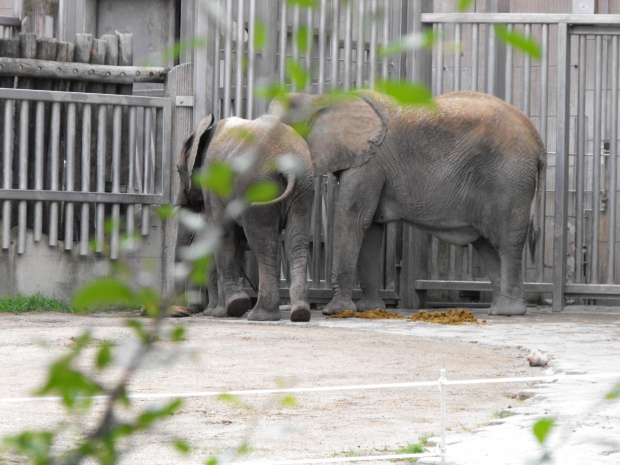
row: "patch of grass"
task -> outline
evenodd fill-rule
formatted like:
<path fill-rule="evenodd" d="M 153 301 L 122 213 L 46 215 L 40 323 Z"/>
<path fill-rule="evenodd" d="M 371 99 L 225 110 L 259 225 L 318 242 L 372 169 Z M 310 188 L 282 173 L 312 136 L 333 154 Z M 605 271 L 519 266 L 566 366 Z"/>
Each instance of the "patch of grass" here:
<path fill-rule="evenodd" d="M 500 410 L 494 412 L 493 415 L 495 418 L 502 419 L 515 415 L 516 414 L 508 410 Z"/>
<path fill-rule="evenodd" d="M 45 297 L 39 294 L 31 296 L 25 296 L 21 295 L 13 296 L 4 296 L 0 297 L 0 313 L 12 313 L 41 312 L 53 312 L 74 313 L 72 306 L 67 302 L 61 299 Z"/>
<path fill-rule="evenodd" d="M 428 448 L 432 445 L 427 441 L 434 435 L 430 434 L 426 434 L 418 438 L 418 442 L 414 443 L 408 443 L 405 445 L 398 448 L 395 452 L 397 454 L 418 454 L 428 452 L 427 446 Z M 415 463 L 419 460 L 416 458 L 412 458 L 408 460 L 411 463 Z"/>

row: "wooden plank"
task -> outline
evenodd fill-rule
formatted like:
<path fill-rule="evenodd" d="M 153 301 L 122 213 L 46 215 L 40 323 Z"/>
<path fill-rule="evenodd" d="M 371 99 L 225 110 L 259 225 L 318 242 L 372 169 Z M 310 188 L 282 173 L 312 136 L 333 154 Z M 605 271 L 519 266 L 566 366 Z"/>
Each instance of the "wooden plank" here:
<path fill-rule="evenodd" d="M 131 68 L 133 64 L 133 34 L 129 33 L 121 33 L 117 31 L 116 35 L 118 39 L 118 68 Z M 134 80 L 117 83 L 124 84 L 117 87 L 117 94 L 122 95 L 132 95 L 133 91 L 133 82 L 165 82 L 165 76 L 168 70 L 165 68 L 160 68 L 160 73 L 154 71 L 154 77 L 158 77 L 158 79 L 148 80 Z"/>
<path fill-rule="evenodd" d="M 135 83 L 163 83 L 169 68 L 159 67 L 144 67 L 95 65 L 75 63 L 49 63 L 34 59 L 22 59 L 0 58 L 0 76 L 20 75 L 26 78 L 31 77 L 44 78 L 67 79 L 78 81 L 109 83 L 128 85 Z M 123 95 L 132 95 L 127 92 Z"/>

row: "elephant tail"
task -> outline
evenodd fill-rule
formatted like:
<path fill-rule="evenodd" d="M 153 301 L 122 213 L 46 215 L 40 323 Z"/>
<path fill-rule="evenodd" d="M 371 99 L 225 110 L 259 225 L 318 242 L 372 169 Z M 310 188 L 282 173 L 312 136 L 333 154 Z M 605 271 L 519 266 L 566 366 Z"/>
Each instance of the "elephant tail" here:
<path fill-rule="evenodd" d="M 255 206 L 263 206 L 275 204 L 280 202 L 287 198 L 290 195 L 294 188 L 296 179 L 295 173 L 291 171 L 285 174 L 287 181 L 287 186 L 284 192 L 278 197 L 272 200 L 267 201 L 263 202 L 254 202 L 250 205 Z"/>
<path fill-rule="evenodd" d="M 535 202 L 534 211 L 530 222 L 528 234 L 528 242 L 532 261 L 535 262 L 536 248 L 541 238 L 541 209 L 544 213 L 543 197 L 546 183 L 546 153 L 544 153 L 539 159 L 538 167 L 537 190 L 535 198 Z"/>

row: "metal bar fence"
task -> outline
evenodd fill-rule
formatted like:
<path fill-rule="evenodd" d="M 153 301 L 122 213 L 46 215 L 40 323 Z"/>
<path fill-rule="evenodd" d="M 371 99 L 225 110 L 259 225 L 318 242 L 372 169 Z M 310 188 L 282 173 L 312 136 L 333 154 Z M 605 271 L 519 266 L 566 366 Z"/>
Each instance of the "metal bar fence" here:
<path fill-rule="evenodd" d="M 90 239 L 95 239 L 95 252 L 104 252 L 106 228 L 109 228 L 109 257 L 117 260 L 120 252 L 121 219 L 125 224 L 125 231 L 131 235 L 134 230 L 134 212 L 141 211 L 144 236 L 149 233 L 149 205 L 171 203 L 169 153 L 171 117 L 170 100 L 160 98 L 3 89 L 0 96 L 4 109 L 2 121 L 2 163 L 3 181 L 0 196 L 2 200 L 2 250 L 10 248 L 11 228 L 16 220 L 17 232 L 17 254 L 26 253 L 26 228 L 30 227 L 29 218 L 33 217 L 33 240 L 41 242 L 43 233 L 47 233 L 49 246 L 57 246 L 60 239 L 64 241 L 64 250 L 72 251 L 75 243 L 79 243 L 78 254 L 89 255 Z M 136 148 L 137 127 L 140 123 L 145 137 L 142 153 Z M 49 126 L 45 118 L 45 104 L 51 104 Z M 18 162 L 17 180 L 12 171 L 15 154 Z M 33 166 L 28 165 L 30 151 L 35 153 Z M 49 160 L 45 160 L 46 140 L 49 140 Z M 16 128 L 14 112 L 19 107 L 19 121 Z M 105 164 L 108 153 L 111 157 L 110 172 Z M 29 124 L 32 112 L 34 123 L 31 137 Z M 108 108 L 111 115 L 111 128 L 107 126 Z M 13 204 L 17 204 L 17 217 L 12 216 Z M 90 210 L 94 206 L 95 216 L 91 222 Z M 108 146 L 108 130 L 111 130 L 111 146 Z M 123 108 L 128 108 L 127 117 L 123 117 Z M 123 145 L 123 137 L 128 137 L 128 144 Z M 106 227 L 106 217 L 112 218 Z M 91 157 L 91 147 L 96 148 Z M 50 183 L 44 183 L 46 175 Z"/>

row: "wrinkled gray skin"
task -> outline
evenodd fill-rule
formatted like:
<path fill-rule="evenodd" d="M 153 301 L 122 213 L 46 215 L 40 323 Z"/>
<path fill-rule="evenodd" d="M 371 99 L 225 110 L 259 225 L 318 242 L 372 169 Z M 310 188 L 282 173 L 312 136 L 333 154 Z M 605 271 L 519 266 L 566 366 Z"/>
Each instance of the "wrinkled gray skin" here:
<path fill-rule="evenodd" d="M 334 104 L 324 97 L 293 93 L 287 103 L 273 101 L 269 112 L 283 115 L 283 122 L 306 121 L 311 127 L 306 139 L 309 145 L 316 175 L 334 172 L 339 178 L 339 191 L 336 203 L 332 277 L 335 295 L 322 313 L 329 314 L 356 307 L 351 298 L 356 278 L 356 267 L 369 268 L 370 276 L 360 275 L 360 283 L 365 293 L 363 307 L 386 307 L 368 301 L 381 302 L 378 293 L 377 258 L 372 255 L 380 236 L 379 224 L 402 220 L 457 246 L 472 243 L 482 258 L 493 287 L 492 315 L 521 315 L 526 313 L 521 265 L 523 248 L 528 235 L 532 254 L 539 234 L 538 212 L 542 191 L 539 187 L 534 215 L 529 215 L 537 185 L 544 186 L 546 159 L 544 146 L 534 126 L 523 113 L 499 99 L 485 94 L 466 92 L 449 93 L 435 99 L 437 107 L 403 107 L 389 97 L 372 91 L 361 91 L 354 97 Z"/>
<path fill-rule="evenodd" d="M 276 266 L 280 232 L 286 230 L 286 252 L 291 268 L 291 281 L 290 292 L 292 321 L 310 321 L 310 310 L 308 302 L 307 267 L 308 247 L 313 195 L 313 172 L 307 144 L 298 134 L 271 115 L 266 115 L 253 121 L 230 117 L 211 126 L 211 117 L 202 121 L 186 142 L 179 166 L 181 186 L 177 204 L 198 211 L 204 208 L 207 222 L 218 227 L 222 234 L 220 244 L 215 254 L 215 266 L 210 269 L 208 287 L 209 303 L 204 315 L 241 317 L 251 308 L 250 299 L 241 286 L 240 264 L 245 240 L 256 256 L 259 268 L 259 277 L 257 301 L 247 319 L 263 321 L 280 319 L 279 300 L 279 270 Z M 190 183 L 192 172 L 208 167 L 212 161 L 222 161 L 232 165 L 247 158 L 248 153 L 256 153 L 254 166 L 244 174 L 236 174 L 231 199 L 242 199 L 249 186 L 262 181 L 274 182 L 282 194 L 273 201 L 253 204 L 234 219 L 226 211 L 227 203 L 208 191 L 202 192 Z M 177 251 L 181 245 L 189 243 L 191 232 L 180 230 L 177 242 Z M 285 157 L 294 164 L 277 165 Z"/>

